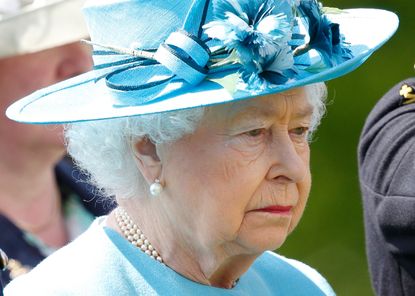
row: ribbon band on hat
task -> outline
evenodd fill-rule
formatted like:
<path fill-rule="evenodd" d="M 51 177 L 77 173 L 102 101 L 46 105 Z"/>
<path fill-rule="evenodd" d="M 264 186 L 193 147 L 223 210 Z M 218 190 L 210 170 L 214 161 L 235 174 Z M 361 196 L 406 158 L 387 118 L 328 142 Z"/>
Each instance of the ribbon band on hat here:
<path fill-rule="evenodd" d="M 161 44 L 154 56 L 156 60 L 167 68 L 178 77 L 183 79 L 191 85 L 197 85 L 206 77 L 208 70 L 206 67 L 210 57 L 210 52 L 207 46 L 202 43 L 202 41 L 197 39 L 198 38 L 183 31 L 179 31 L 177 32 L 173 32 L 163 44 Z"/>
<path fill-rule="evenodd" d="M 135 103 L 142 104 L 148 102 L 163 90 L 163 86 L 176 77 L 185 81 L 191 85 L 196 85 L 206 78 L 208 71 L 207 64 L 210 57 L 210 50 L 199 38 L 187 32 L 180 30 L 171 34 L 164 43 L 161 44 L 155 53 L 143 50 L 119 48 L 111 46 L 102 45 L 87 41 L 84 42 L 92 45 L 111 49 L 111 51 L 99 51 L 99 55 L 113 55 L 118 53 L 133 56 L 128 59 L 106 64 L 97 65 L 95 69 L 123 66 L 98 79 L 105 78 L 106 84 L 109 89 L 116 92 L 123 91 L 133 91 L 137 92 L 142 91 L 141 95 L 145 95 L 145 100 L 139 100 Z M 140 77 L 142 83 L 138 83 L 136 77 Z"/>

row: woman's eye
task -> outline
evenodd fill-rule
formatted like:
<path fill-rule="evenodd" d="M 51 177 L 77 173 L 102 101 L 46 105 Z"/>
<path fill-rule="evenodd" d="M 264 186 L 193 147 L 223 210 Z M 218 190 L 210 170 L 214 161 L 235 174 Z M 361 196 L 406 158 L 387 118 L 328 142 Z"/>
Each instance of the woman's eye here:
<path fill-rule="evenodd" d="M 256 129 L 246 132 L 245 134 L 251 137 L 257 137 L 261 135 L 265 132 L 265 130 L 261 128 L 262 129 Z"/>
<path fill-rule="evenodd" d="M 295 128 L 291 130 L 291 133 L 297 136 L 307 136 L 309 129 L 308 127 L 297 127 L 299 128 Z"/>

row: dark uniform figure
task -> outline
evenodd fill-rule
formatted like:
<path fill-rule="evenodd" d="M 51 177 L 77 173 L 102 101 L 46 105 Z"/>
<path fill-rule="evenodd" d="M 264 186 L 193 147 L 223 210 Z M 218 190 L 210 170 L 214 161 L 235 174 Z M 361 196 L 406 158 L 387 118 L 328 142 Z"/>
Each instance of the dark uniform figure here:
<path fill-rule="evenodd" d="M 370 114 L 366 122 L 359 144 L 359 167 L 360 181 L 363 198 L 366 235 L 366 245 L 373 288 L 377 295 L 409 296 L 415 294 L 415 77 L 404 81 L 395 86 L 379 101 Z"/>
<path fill-rule="evenodd" d="M 29 271 L 46 257 L 37 246 L 30 241 L 25 233 L 6 217 L 0 214 L 0 250 L 4 251 L 1 258 L 3 258 L 0 263 L 0 296 L 2 295 L 1 283 L 5 286 L 14 278 Z M 62 204 L 69 199 L 76 199 L 84 211 L 95 217 L 105 215 L 111 210 L 114 205 L 100 198 L 95 188 L 91 185 L 87 183 L 87 176 L 81 173 L 74 168 L 72 161 L 68 158 L 64 158 L 56 167 L 55 172 L 57 181 L 61 192 Z M 8 263 L 4 260 L 8 257 Z"/>

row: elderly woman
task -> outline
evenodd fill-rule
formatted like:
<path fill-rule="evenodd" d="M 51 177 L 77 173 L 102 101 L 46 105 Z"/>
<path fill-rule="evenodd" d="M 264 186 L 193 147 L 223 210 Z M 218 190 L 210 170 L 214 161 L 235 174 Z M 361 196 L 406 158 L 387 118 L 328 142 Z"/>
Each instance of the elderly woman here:
<path fill-rule="evenodd" d="M 9 108 L 7 115 L 16 120 L 34 123 L 58 122 L 69 123 L 66 131 L 68 150 L 81 167 L 90 173 L 94 182 L 117 201 L 119 207 L 109 215 L 99 218 L 83 236 L 44 261 L 30 273 L 12 282 L 6 289 L 6 295 L 288 295 L 334 295 L 332 289 L 319 273 L 302 263 L 268 252 L 280 247 L 299 222 L 304 210 L 311 186 L 309 138 L 323 114 L 326 90 L 323 81 L 348 73 L 364 62 L 368 56 L 391 36 L 398 26 L 396 16 L 383 10 L 353 10 L 329 14 L 315 1 L 247 1 L 243 0 L 191 1 L 112 1 L 103 4 L 101 0 L 87 4 L 85 12 L 94 48 L 95 71 L 35 93 Z"/>

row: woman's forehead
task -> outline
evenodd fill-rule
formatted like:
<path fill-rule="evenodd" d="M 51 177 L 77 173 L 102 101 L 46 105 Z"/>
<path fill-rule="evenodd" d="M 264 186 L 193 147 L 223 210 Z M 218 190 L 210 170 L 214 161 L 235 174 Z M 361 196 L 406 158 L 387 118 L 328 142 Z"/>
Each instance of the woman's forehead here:
<path fill-rule="evenodd" d="M 263 96 L 249 100 L 245 100 L 223 105 L 217 106 L 217 110 L 211 113 L 216 113 L 217 116 L 222 116 L 228 121 L 253 117 L 275 117 L 286 116 L 288 112 L 291 117 L 304 117 L 311 116 L 314 109 L 307 97 L 304 87 L 287 92 Z"/>

